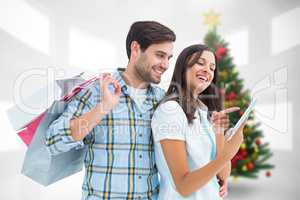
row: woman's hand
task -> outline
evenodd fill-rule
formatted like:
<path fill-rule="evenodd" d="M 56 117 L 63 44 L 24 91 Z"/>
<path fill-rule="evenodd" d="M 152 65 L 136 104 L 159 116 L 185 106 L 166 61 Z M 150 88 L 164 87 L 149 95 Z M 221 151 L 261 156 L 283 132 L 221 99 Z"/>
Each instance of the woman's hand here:
<path fill-rule="evenodd" d="M 230 140 L 225 141 L 224 146 L 220 154 L 218 155 L 217 156 L 222 159 L 229 161 L 235 156 L 239 149 L 241 144 L 242 144 L 243 140 L 243 130 L 246 123 L 243 123 L 237 131 L 237 133 L 236 133 L 232 136 Z"/>
<path fill-rule="evenodd" d="M 212 113 L 211 122 L 213 126 L 213 128 L 216 134 L 220 134 L 224 135 L 225 129 L 226 131 L 229 127 L 230 123 L 228 114 L 232 112 L 234 112 L 240 110 L 240 108 L 238 107 L 231 107 L 218 112 L 215 111 Z"/>
<path fill-rule="evenodd" d="M 219 194 L 221 198 L 223 198 L 227 197 L 228 193 L 228 183 L 227 179 L 225 180 L 223 180 L 219 179 L 218 182 L 220 186 Z"/>

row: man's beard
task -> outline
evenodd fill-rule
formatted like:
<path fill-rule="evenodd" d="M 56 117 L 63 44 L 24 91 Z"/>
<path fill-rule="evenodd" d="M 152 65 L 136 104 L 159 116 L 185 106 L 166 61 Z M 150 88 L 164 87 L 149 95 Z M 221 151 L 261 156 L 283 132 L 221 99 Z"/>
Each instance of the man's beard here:
<path fill-rule="evenodd" d="M 152 79 L 151 72 L 149 71 L 147 71 L 147 69 L 151 70 L 151 67 L 149 67 L 141 65 L 137 65 L 135 66 L 136 72 L 141 80 L 148 83 L 155 83 L 157 82 L 153 77 Z"/>
<path fill-rule="evenodd" d="M 160 81 L 156 80 L 155 78 L 151 76 L 151 71 L 153 67 L 154 66 L 151 66 L 147 65 L 147 59 L 146 57 L 142 57 L 137 63 L 135 67 L 136 72 L 138 76 L 141 80 L 145 82 L 150 83 L 158 84 Z"/>

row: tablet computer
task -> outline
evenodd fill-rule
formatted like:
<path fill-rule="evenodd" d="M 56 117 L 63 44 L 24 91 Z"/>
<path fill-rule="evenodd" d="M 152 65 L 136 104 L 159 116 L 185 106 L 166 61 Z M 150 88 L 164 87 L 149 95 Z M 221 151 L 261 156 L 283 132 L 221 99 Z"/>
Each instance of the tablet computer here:
<path fill-rule="evenodd" d="M 235 125 L 234 127 L 229 129 L 229 130 L 226 131 L 225 136 L 226 140 L 230 140 L 231 138 L 237 131 L 244 122 L 246 122 L 246 121 L 250 115 L 251 112 L 253 111 L 256 104 L 256 99 L 252 99 L 251 103 L 250 104 L 247 109 L 246 109 L 244 113 L 239 120 Z"/>

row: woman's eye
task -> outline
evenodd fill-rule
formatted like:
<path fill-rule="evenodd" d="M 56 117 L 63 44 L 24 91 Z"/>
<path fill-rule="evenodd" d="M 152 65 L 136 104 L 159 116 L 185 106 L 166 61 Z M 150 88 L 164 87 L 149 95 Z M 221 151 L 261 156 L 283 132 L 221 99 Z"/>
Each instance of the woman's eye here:
<path fill-rule="evenodd" d="M 205 64 L 201 62 L 198 62 L 196 63 L 202 66 Z"/>

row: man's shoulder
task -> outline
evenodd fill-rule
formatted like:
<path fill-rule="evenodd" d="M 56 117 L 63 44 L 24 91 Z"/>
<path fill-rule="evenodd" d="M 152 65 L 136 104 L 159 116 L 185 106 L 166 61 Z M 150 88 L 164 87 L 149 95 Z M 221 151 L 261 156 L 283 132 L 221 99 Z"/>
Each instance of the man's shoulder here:
<path fill-rule="evenodd" d="M 85 86 L 76 94 L 77 100 L 82 99 L 79 101 L 85 101 L 91 104 L 92 105 L 96 105 L 97 103 L 100 99 L 100 91 L 99 80 L 95 79 L 97 80 L 95 80 L 89 84 Z"/>
<path fill-rule="evenodd" d="M 158 101 L 160 101 L 165 95 L 165 90 L 158 86 L 154 85 L 152 85 L 152 86 L 154 93 L 155 96 Z"/>

